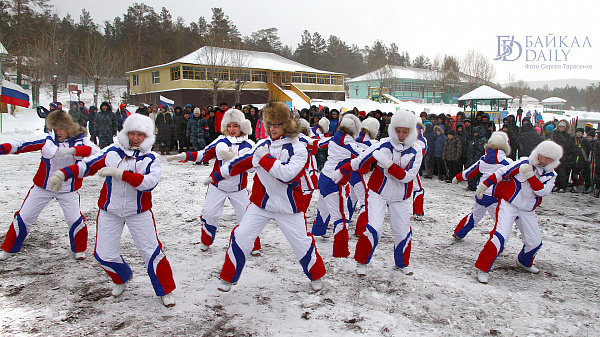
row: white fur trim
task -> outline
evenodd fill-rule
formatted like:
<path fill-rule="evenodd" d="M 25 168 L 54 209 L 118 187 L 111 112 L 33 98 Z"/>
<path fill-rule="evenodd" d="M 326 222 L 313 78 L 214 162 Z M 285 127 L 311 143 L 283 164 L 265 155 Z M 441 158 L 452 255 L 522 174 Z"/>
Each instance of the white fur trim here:
<path fill-rule="evenodd" d="M 356 116 L 352 114 L 348 114 L 344 115 L 341 121 L 339 126 L 348 128 L 352 133 L 352 137 L 357 137 L 360 131 L 361 127 L 361 123 L 360 119 Z"/>
<path fill-rule="evenodd" d="M 496 131 L 494 132 L 493 132 L 490 138 L 494 136 L 494 135 L 501 136 L 504 141 L 504 144 L 510 145 L 509 137 L 508 136 L 505 132 L 501 131 Z M 488 142 L 489 144 L 489 141 Z"/>
<path fill-rule="evenodd" d="M 305 131 L 309 133 L 310 135 L 311 131 L 311 130 L 309 122 L 303 118 L 299 118 L 299 121 L 303 132 Z"/>
<path fill-rule="evenodd" d="M 372 117 L 369 117 L 362 121 L 362 128 L 363 128 L 369 131 L 375 136 L 377 136 L 378 132 L 379 132 L 380 124 L 378 120 Z"/>
<path fill-rule="evenodd" d="M 402 143 L 406 146 L 412 146 L 418 137 L 416 127 L 417 123 L 417 119 L 414 113 L 408 110 L 403 109 L 394 113 L 391 119 L 390 124 L 388 127 L 388 134 L 391 140 L 396 143 L 400 144 L 395 128 L 400 127 L 404 127 L 409 128 L 409 134 Z"/>
<path fill-rule="evenodd" d="M 221 130 L 225 133 L 228 124 L 233 122 L 239 124 L 241 132 L 247 135 L 251 135 L 251 125 L 248 127 L 244 127 L 244 121 L 246 120 L 243 112 L 239 110 L 235 109 L 230 109 L 225 112 L 221 124 Z"/>
<path fill-rule="evenodd" d="M 329 119 L 325 117 L 323 117 L 319 120 L 318 124 L 319 126 L 322 130 L 325 133 L 329 131 L 329 127 L 330 123 Z"/>
<path fill-rule="evenodd" d="M 137 131 L 142 132 L 147 136 L 140 146 L 140 152 L 145 153 L 150 152 L 155 141 L 154 128 L 155 130 L 154 121 L 150 117 L 135 113 L 134 113 L 127 117 L 123 125 L 122 130 L 118 133 L 117 138 L 119 142 L 124 149 L 129 149 L 129 143 L 128 132 L 133 131 Z"/>
<path fill-rule="evenodd" d="M 539 166 L 538 154 L 554 160 L 549 164 L 544 167 L 544 171 L 550 172 L 554 170 L 560 164 L 560 160 L 563 155 L 563 148 L 558 144 L 550 140 L 541 142 L 532 152 L 529 158 L 529 162 L 533 165 Z"/>

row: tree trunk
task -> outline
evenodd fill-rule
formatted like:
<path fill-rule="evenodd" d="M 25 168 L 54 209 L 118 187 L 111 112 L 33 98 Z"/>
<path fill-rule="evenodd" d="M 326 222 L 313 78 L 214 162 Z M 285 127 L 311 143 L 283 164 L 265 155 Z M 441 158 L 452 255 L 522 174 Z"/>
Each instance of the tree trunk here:
<path fill-rule="evenodd" d="M 96 107 L 98 107 L 98 103 L 99 87 L 99 83 L 100 83 L 99 79 L 94 78 L 94 103 Z"/>

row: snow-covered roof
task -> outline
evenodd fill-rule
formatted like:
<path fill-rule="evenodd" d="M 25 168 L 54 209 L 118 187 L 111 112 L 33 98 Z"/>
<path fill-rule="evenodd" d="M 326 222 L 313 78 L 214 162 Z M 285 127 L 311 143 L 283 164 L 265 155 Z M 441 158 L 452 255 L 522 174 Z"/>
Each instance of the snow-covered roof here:
<path fill-rule="evenodd" d="M 134 70 L 126 73 L 134 72 L 181 63 L 187 64 L 204 65 L 219 65 L 231 67 L 236 67 L 289 72 L 302 72 L 343 75 L 343 73 L 330 72 L 313 68 L 273 53 L 231 49 L 207 46 L 205 46 L 191 53 L 173 61 L 160 65 Z"/>
<path fill-rule="evenodd" d="M 8 52 L 7 51 L 1 42 L 0 43 L 0 54 L 7 54 L 8 56 Z"/>
<path fill-rule="evenodd" d="M 420 68 L 415 68 L 400 66 L 385 66 L 379 69 L 360 76 L 346 81 L 348 83 L 358 82 L 365 81 L 371 81 L 376 79 L 381 76 L 382 71 L 388 72 L 390 73 L 385 76 L 391 78 L 414 79 L 426 79 L 432 72 L 432 70 Z"/>
<path fill-rule="evenodd" d="M 557 97 L 552 97 L 542 100 L 542 103 L 545 104 L 557 104 L 564 103 L 568 102 L 564 99 Z"/>
<path fill-rule="evenodd" d="M 470 100 L 498 99 L 511 99 L 512 97 L 500 91 L 490 87 L 486 85 L 483 85 L 462 96 L 458 99 L 459 101 Z"/>
<path fill-rule="evenodd" d="M 372 81 L 376 80 L 382 76 L 383 73 L 386 78 L 402 79 L 425 80 L 434 80 L 440 76 L 444 76 L 447 71 L 443 71 L 440 75 L 439 71 L 422 68 L 417 68 L 400 66 L 387 65 L 383 67 L 363 75 L 347 80 L 346 83 L 360 82 L 365 81 Z M 468 76 L 459 72 L 454 72 L 454 75 L 461 81 L 467 81 Z"/>

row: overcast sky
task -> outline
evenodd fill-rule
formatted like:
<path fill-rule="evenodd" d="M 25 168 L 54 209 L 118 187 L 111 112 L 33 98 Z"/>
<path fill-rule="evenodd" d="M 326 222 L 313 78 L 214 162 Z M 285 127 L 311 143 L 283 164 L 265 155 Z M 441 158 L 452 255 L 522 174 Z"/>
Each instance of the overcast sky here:
<path fill-rule="evenodd" d="M 211 7 L 221 7 L 244 36 L 261 29 L 276 27 L 283 43 L 295 49 L 300 41 L 302 31 L 318 32 L 326 39 L 331 35 L 337 36 L 349 45 L 370 46 L 378 39 L 388 46 L 395 42 L 401 51 L 408 51 L 412 59 L 421 54 L 433 59 L 438 55 L 448 54 L 462 58 L 470 48 L 487 56 L 497 70 L 496 82 L 506 83 L 510 73 L 518 79 L 529 80 L 578 78 L 600 80 L 600 30 L 598 26 L 600 11 L 597 1 L 585 0 L 521 0 L 487 1 L 464 0 L 440 1 L 427 0 L 417 1 L 366 1 L 350 0 L 340 1 L 314 0 L 292 1 L 273 0 L 253 1 L 174 0 L 168 1 L 146 0 L 142 1 L 159 12 L 163 6 L 168 9 L 174 20 L 181 15 L 187 24 L 203 16 L 209 23 L 212 16 Z M 97 25 L 121 15 L 136 1 L 123 0 L 50 0 L 59 16 L 63 17 L 69 12 L 76 23 L 83 8 L 89 11 Z M 492 60 L 499 54 L 499 36 L 508 36 L 521 45 L 521 53 L 518 59 L 518 47 L 514 43 L 512 53 L 505 56 L 505 60 Z M 586 67 L 580 70 L 565 69 L 565 65 Z M 548 70 L 549 65 L 561 68 Z M 527 35 L 532 45 L 527 47 Z M 525 66 L 532 66 L 538 69 L 530 69 Z M 536 43 L 539 37 L 542 44 Z"/>

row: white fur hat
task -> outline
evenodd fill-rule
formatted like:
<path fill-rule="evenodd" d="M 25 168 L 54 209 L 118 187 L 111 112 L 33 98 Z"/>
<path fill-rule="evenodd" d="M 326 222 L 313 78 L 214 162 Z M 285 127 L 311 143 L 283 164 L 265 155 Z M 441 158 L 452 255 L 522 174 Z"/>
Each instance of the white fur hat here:
<path fill-rule="evenodd" d="M 299 118 L 299 120 L 302 130 L 301 132 L 308 136 L 311 136 L 312 132 L 309 122 L 305 119 L 303 118 Z"/>
<path fill-rule="evenodd" d="M 343 128 L 341 127 L 347 128 L 353 138 L 358 136 L 361 129 L 361 123 L 360 119 L 356 116 L 352 114 L 347 114 L 343 116 L 341 122 L 340 120 L 339 128 Z"/>
<path fill-rule="evenodd" d="M 506 154 L 506 155 L 510 154 L 511 150 L 510 148 L 508 135 L 504 132 L 500 131 L 497 131 L 493 132 L 488 141 L 486 145 L 485 143 L 485 148 L 498 149 L 503 150 Z"/>
<path fill-rule="evenodd" d="M 406 146 L 412 146 L 418 137 L 416 128 L 417 120 L 415 114 L 408 110 L 403 109 L 394 113 L 391 119 L 390 124 L 388 128 L 388 134 L 391 140 L 396 143 L 400 143 L 399 139 L 396 132 L 395 133 L 395 128 L 400 127 L 405 127 L 409 129 L 409 134 L 402 143 Z"/>
<path fill-rule="evenodd" d="M 145 140 L 144 140 L 140 146 L 140 152 L 145 153 L 150 152 L 153 145 L 155 141 L 154 128 L 155 130 L 154 121 L 150 117 L 142 115 L 137 113 L 134 113 L 127 117 L 123 125 L 122 130 L 118 133 L 117 138 L 119 142 L 125 149 L 129 149 L 129 143 L 128 132 L 135 131 L 143 132 L 146 136 Z"/>
<path fill-rule="evenodd" d="M 228 123 L 237 123 L 240 127 L 241 132 L 247 135 L 251 135 L 252 133 L 251 122 L 248 120 L 246 120 L 243 112 L 237 109 L 230 109 L 225 112 L 221 124 L 221 129 L 224 134 L 228 135 L 227 128 Z"/>
<path fill-rule="evenodd" d="M 325 133 L 329 131 L 329 127 L 330 123 L 329 119 L 325 117 L 323 117 L 319 120 L 318 124 L 319 126 L 322 130 Z"/>
<path fill-rule="evenodd" d="M 550 172 L 554 170 L 558 166 L 563 155 L 563 147 L 551 140 L 547 140 L 542 142 L 536 146 L 529 156 L 529 162 L 533 165 L 539 166 L 538 154 L 554 160 L 549 164 L 544 167 L 544 171 Z"/>
<path fill-rule="evenodd" d="M 380 127 L 380 124 L 378 120 L 372 117 L 369 117 L 362 121 L 362 129 L 364 129 L 371 133 L 369 136 L 374 139 L 377 135 Z"/>

